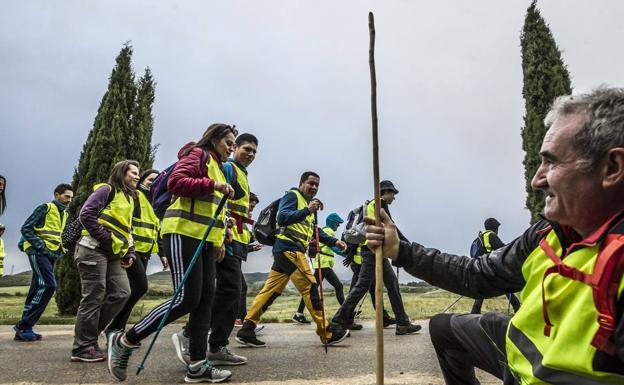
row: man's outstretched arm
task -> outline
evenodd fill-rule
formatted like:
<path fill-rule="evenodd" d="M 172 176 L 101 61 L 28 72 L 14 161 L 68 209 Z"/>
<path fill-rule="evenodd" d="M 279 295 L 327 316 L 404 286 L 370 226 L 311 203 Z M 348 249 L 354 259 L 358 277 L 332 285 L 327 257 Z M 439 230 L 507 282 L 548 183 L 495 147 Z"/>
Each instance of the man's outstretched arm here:
<path fill-rule="evenodd" d="M 368 246 L 372 249 L 383 244 L 384 256 L 390 258 L 396 266 L 402 267 L 410 274 L 440 288 L 471 297 L 492 297 L 521 290 L 525 283 L 522 273 L 522 265 L 527 256 L 537 247 L 539 239 L 538 230 L 548 225 L 545 221 L 537 223 L 530 228 L 521 236 L 506 246 L 481 257 L 475 258 L 444 253 L 439 250 L 431 248 L 426 248 L 420 244 L 400 241 L 394 224 L 386 214 L 382 212 L 383 227 L 374 226 L 373 222 L 367 218 L 367 232 Z"/>

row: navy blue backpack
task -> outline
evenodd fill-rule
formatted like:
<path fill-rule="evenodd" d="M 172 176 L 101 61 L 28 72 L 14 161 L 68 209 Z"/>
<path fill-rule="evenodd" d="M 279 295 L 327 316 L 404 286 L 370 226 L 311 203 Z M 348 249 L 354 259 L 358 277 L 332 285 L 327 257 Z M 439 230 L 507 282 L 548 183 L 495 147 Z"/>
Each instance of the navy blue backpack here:
<path fill-rule="evenodd" d="M 480 232 L 477 237 L 473 241 L 470 248 L 470 256 L 474 258 L 479 256 L 485 254 L 487 250 L 486 249 L 483 243 L 482 236 Z"/>
<path fill-rule="evenodd" d="M 168 180 L 174 169 L 177 163 L 176 162 L 164 170 L 154 179 L 150 189 L 150 200 L 155 213 L 158 218 L 162 220 L 167 209 L 171 205 L 172 196 L 171 192 L 168 190 L 167 185 Z"/>

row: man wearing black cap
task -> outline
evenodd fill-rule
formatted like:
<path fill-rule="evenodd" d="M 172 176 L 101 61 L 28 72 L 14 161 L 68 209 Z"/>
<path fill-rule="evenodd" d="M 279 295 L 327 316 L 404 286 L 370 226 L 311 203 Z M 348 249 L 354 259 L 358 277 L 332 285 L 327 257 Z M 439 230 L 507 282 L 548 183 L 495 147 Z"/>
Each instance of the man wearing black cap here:
<path fill-rule="evenodd" d="M 497 234 L 501 223 L 495 218 L 487 218 L 484 222 L 484 231 L 479 233 L 478 237 L 472 244 L 476 243 L 479 247 L 474 258 L 478 257 L 484 254 L 488 254 L 492 251 L 504 246 L 504 244 Z M 516 313 L 520 306 L 520 302 L 516 296 L 512 293 L 508 293 L 506 296 L 508 297 L 509 301 Z M 471 314 L 480 314 L 484 298 L 477 298 L 475 301 L 471 310 Z"/>
<path fill-rule="evenodd" d="M 343 328 L 356 329 L 353 324 L 355 309 L 357 305 L 367 292 L 373 283 L 375 278 L 375 254 L 370 251 L 364 241 L 358 245 L 355 258 L 361 257 L 362 262 L 357 281 L 354 287 L 352 287 L 346 299 L 332 319 L 332 323 L 341 325 Z M 408 316 L 405 311 L 401 296 L 397 277 L 394 273 L 388 260 L 384 258 L 383 265 L 383 278 L 396 320 L 396 335 L 403 335 L 414 334 L 420 330 L 422 326 L 411 323 Z M 381 204 L 386 213 L 390 216 L 389 205 L 393 202 L 398 191 L 391 181 L 385 180 L 380 182 Z M 375 208 L 373 200 L 367 203 L 364 216 L 373 217 Z M 403 235 L 399 232 L 401 239 L 406 239 Z"/>

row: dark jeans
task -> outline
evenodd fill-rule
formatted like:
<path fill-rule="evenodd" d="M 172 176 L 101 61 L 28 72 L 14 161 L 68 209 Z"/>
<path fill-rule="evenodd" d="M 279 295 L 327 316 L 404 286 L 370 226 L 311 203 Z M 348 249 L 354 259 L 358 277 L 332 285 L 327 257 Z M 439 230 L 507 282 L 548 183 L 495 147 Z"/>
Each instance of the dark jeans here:
<path fill-rule="evenodd" d="M 343 325 L 353 322 L 354 311 L 359 302 L 374 285 L 375 275 L 375 260 L 374 255 L 370 256 L 364 256 L 356 284 L 351 289 L 344 302 L 334 316 L 332 322 Z M 384 258 L 383 263 L 383 274 L 384 286 L 386 287 L 393 311 L 396 319 L 397 325 L 403 325 L 409 323 L 409 318 L 404 309 L 399 287 L 398 280 L 388 260 Z"/>
<path fill-rule="evenodd" d="M 125 269 L 127 274 L 131 290 L 130 295 L 124 306 L 121 310 L 113 319 L 106 329 L 111 330 L 124 330 L 133 309 L 136 304 L 148 290 L 148 282 L 146 273 L 146 269 L 149 259 L 150 254 L 138 253 L 137 251 L 135 261 L 129 268 Z"/>
<path fill-rule="evenodd" d="M 325 280 L 334 288 L 336 297 L 340 305 L 344 304 L 345 298 L 343 291 L 343 284 L 337 276 L 332 268 L 326 267 L 328 268 L 322 268 L 319 276 L 319 269 L 315 269 L 315 272 L 314 272 L 317 282 L 320 282 L 321 275 L 324 281 Z M 304 311 L 305 305 L 303 297 L 296 312 L 301 313 Z M 314 290 L 319 290 L 319 284 L 317 283 L 313 289 Z"/>
<path fill-rule="evenodd" d="M 506 331 L 511 317 L 495 313 L 487 313 L 483 315 L 463 314 L 439 314 L 431 318 L 429 326 L 431 338 L 446 384 L 461 385 L 475 385 L 480 384 L 476 377 L 474 368 L 477 367 L 503 380 L 505 385 L 510 385 L 516 383 L 507 368 L 506 345 Z"/>
<path fill-rule="evenodd" d="M 213 352 L 216 352 L 219 348 L 228 344 L 228 338 L 234 326 L 235 319 L 237 315 L 239 306 L 241 287 L 241 259 L 231 256 L 226 256 L 222 261 L 216 264 L 216 291 L 213 306 L 211 326 L 212 330 L 209 339 L 209 344 Z"/>
<path fill-rule="evenodd" d="M 518 311 L 520 307 L 520 302 L 516 296 L 512 293 L 505 294 L 509 300 L 510 303 L 514 310 L 514 313 Z M 484 301 L 483 297 L 478 299 L 476 299 L 471 310 L 471 314 L 480 314 L 481 312 L 482 305 Z"/>
<path fill-rule="evenodd" d="M 215 293 L 215 262 L 214 257 L 215 249 L 212 244 L 206 243 L 179 295 L 176 299 L 166 323 L 166 325 L 185 315 L 190 313 L 187 331 L 190 339 L 189 350 L 192 362 L 205 359 L 207 348 L 207 339 L 210 326 L 212 305 Z M 163 243 L 169 263 L 172 277 L 174 290 L 178 287 L 201 240 L 178 234 L 164 234 Z M 172 300 L 168 300 L 155 308 L 145 317 L 131 328 L 126 334 L 128 341 L 133 344 L 137 344 L 156 330 L 168 308 Z"/>
<path fill-rule="evenodd" d="M 54 265 L 55 261 L 51 258 L 47 256 L 31 255 L 29 253 L 28 257 L 32 272 L 32 278 L 28 294 L 26 298 L 21 319 L 17 324 L 18 328 L 23 329 L 32 328 L 38 321 L 45 310 L 55 291 L 57 286 L 54 274 Z"/>
<path fill-rule="evenodd" d="M 244 275 L 241 268 L 241 288 L 239 301 L 238 314 L 236 318 L 242 320 L 244 320 L 246 316 L 247 312 L 246 300 L 247 294 L 247 289 L 248 289 Z"/>

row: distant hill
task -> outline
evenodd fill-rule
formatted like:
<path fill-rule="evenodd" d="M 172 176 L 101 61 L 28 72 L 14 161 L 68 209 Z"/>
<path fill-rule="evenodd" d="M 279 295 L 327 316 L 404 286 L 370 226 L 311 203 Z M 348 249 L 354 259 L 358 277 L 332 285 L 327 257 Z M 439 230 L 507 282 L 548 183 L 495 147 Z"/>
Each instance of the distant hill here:
<path fill-rule="evenodd" d="M 32 271 L 27 271 L 19 273 L 13 275 L 0 277 L 0 287 L 24 286 L 29 286 L 31 283 L 32 275 Z"/>
<path fill-rule="evenodd" d="M 253 273 L 244 273 L 245 279 L 247 283 L 262 282 L 266 281 L 267 277 L 268 277 L 268 273 L 255 272 Z"/>
<path fill-rule="evenodd" d="M 32 278 L 32 271 L 27 271 L 9 276 L 0 277 L 0 287 L 29 286 Z M 171 275 L 170 271 L 161 271 L 156 273 L 155 273 L 148 276 L 148 281 L 150 284 L 163 285 L 171 285 Z M 267 273 L 254 272 L 256 273 L 245 273 L 245 278 L 248 283 L 261 282 L 265 281 L 268 275 Z"/>
<path fill-rule="evenodd" d="M 159 271 L 148 276 L 148 284 L 171 285 L 171 275 L 170 271 Z M 255 273 L 244 273 L 245 279 L 248 284 L 251 284 L 257 282 L 263 282 L 268 278 L 268 273 L 253 272 Z"/>

